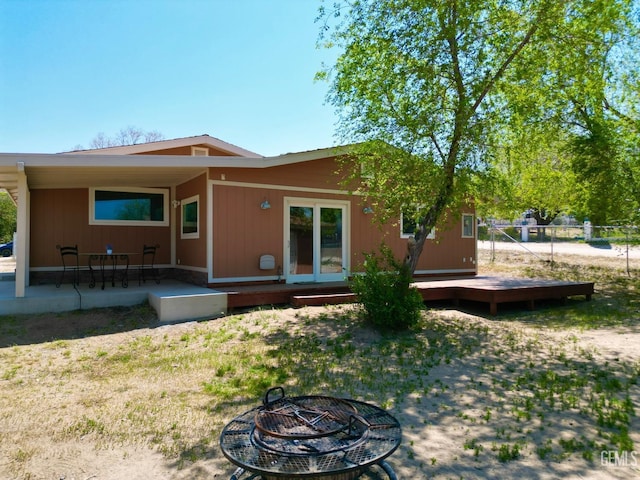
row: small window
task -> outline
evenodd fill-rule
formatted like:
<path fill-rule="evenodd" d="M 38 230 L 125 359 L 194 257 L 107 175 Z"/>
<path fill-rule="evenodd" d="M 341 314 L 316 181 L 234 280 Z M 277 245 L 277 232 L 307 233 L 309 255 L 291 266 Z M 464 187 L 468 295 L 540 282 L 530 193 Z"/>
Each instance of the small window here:
<path fill-rule="evenodd" d="M 89 188 L 90 199 L 89 224 L 98 225 L 169 226 L 168 213 L 168 190 L 162 189 L 134 188 Z"/>
<path fill-rule="evenodd" d="M 475 238 L 474 225 L 474 214 L 462 214 L 462 238 Z"/>
<path fill-rule="evenodd" d="M 400 219 L 400 224 L 401 238 L 408 238 L 414 235 L 417 227 L 417 221 L 415 220 L 416 214 L 416 208 L 407 207 L 402 211 Z M 435 239 L 435 226 L 431 231 L 427 237 L 427 239 Z"/>
<path fill-rule="evenodd" d="M 374 179 L 374 172 L 373 168 L 375 168 L 370 164 L 366 163 L 362 162 L 364 163 L 360 163 L 360 175 L 362 180 L 370 180 Z"/>
<path fill-rule="evenodd" d="M 190 239 L 199 238 L 199 195 L 190 197 L 181 201 L 182 210 L 181 221 L 181 238 L 186 239 Z"/>
<path fill-rule="evenodd" d="M 208 148 L 200 147 L 191 147 L 192 155 L 193 156 L 209 156 L 209 150 Z"/>

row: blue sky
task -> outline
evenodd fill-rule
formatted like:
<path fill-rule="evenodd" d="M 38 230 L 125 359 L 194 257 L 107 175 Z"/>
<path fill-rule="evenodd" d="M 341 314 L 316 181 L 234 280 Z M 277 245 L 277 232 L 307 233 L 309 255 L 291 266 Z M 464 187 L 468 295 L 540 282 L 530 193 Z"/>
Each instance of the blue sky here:
<path fill-rule="evenodd" d="M 336 53 L 316 48 L 319 26 L 314 22 L 321 0 L 0 0 L 0 152 L 56 153 L 73 149 L 80 144 L 88 149 L 91 140 L 100 132 L 112 137 L 121 129 L 131 125 L 147 131 L 157 130 L 168 139 L 205 133 L 264 155 L 310 150 L 334 145 L 335 116 L 333 107 L 324 103 L 329 84 L 313 79 L 323 62 L 332 63 Z"/>

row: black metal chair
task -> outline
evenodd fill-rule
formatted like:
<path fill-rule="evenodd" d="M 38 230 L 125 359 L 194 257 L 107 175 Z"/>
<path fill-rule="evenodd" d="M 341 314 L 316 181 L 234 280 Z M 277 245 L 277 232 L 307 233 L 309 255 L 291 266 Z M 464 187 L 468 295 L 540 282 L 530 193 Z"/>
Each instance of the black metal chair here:
<path fill-rule="evenodd" d="M 74 286 L 80 284 L 79 278 L 80 266 L 79 264 L 78 249 L 77 245 L 73 246 L 64 246 L 56 245 L 56 247 L 60 252 L 63 268 L 63 270 L 56 283 L 56 287 L 59 288 L 63 281 L 66 273 L 68 270 L 72 275 L 72 283 Z"/>
<path fill-rule="evenodd" d="M 158 277 L 158 273 L 154 263 L 156 251 L 159 247 L 158 245 L 149 246 L 145 244 L 143 247 L 142 258 L 142 262 L 139 266 L 139 285 L 146 282 L 145 272 L 150 272 L 154 281 L 158 284 L 160 283 L 160 279 Z"/>

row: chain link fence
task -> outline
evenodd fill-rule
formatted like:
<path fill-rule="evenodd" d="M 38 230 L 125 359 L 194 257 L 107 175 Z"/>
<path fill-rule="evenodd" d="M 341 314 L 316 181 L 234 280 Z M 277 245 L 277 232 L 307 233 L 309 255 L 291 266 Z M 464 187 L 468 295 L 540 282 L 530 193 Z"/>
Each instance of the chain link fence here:
<path fill-rule="evenodd" d="M 532 256 L 545 261 L 559 261 L 564 256 L 571 255 L 596 256 L 609 258 L 613 262 L 623 262 L 622 266 L 629 275 L 632 268 L 640 266 L 640 230 L 638 226 L 593 226 L 588 221 L 581 225 L 544 225 L 524 224 L 520 225 L 504 224 L 480 225 L 478 231 L 478 238 L 481 248 L 488 248 L 491 252 L 491 261 L 495 261 L 495 250 L 512 250 L 526 252 Z"/>

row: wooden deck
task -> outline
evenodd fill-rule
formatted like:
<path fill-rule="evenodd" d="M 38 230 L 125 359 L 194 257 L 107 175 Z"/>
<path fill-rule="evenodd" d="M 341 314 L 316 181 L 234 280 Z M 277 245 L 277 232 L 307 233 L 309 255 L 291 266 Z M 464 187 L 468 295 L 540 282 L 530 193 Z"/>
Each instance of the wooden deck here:
<path fill-rule="evenodd" d="M 417 282 L 416 284 L 426 302 L 436 300 L 452 300 L 456 306 L 461 300 L 489 303 L 490 315 L 497 315 L 498 304 L 517 302 L 524 302 L 530 310 L 535 309 L 535 300 L 546 300 L 551 299 L 564 300 L 572 296 L 585 296 L 586 300 L 590 300 L 594 292 L 594 282 L 572 282 L 551 280 L 492 277 L 476 277 L 471 279 L 437 281 L 433 282 Z"/>
<path fill-rule="evenodd" d="M 227 286 L 223 287 L 211 286 L 213 289 L 227 293 L 227 305 L 228 309 L 243 307 L 266 305 L 292 304 L 296 306 L 313 305 L 313 303 L 294 303 L 294 297 L 303 296 L 311 297 L 316 296 L 327 300 L 316 305 L 321 305 L 333 303 L 349 303 L 348 301 L 342 302 L 332 301 L 337 295 L 352 294 L 346 282 L 331 282 L 329 283 L 317 283 L 287 284 L 281 283 L 238 286 Z"/>
<path fill-rule="evenodd" d="M 585 295 L 586 300 L 590 300 L 594 292 L 594 282 L 572 282 L 549 280 L 477 276 L 472 278 L 420 281 L 414 282 L 425 302 L 438 301 L 452 301 L 456 307 L 460 301 L 468 301 L 488 303 L 490 315 L 497 315 L 499 304 L 519 302 L 526 304 L 527 308 L 534 309 L 536 301 L 551 299 L 565 300 L 569 297 Z M 350 303 L 357 301 L 345 282 L 322 284 L 276 284 L 230 287 L 219 287 L 215 289 L 228 293 L 228 309 L 264 305 L 290 304 L 297 307 L 319 305 Z"/>

